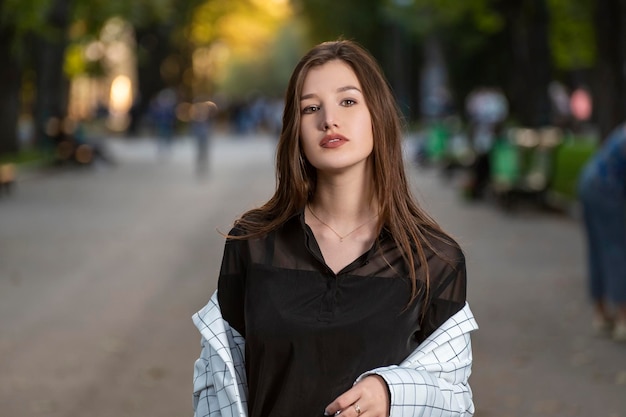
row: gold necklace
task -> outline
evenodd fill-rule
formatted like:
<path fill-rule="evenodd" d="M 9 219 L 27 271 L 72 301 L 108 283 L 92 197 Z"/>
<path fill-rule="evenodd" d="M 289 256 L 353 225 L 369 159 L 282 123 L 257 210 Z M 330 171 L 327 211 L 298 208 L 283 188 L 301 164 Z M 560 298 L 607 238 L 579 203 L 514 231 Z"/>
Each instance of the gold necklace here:
<path fill-rule="evenodd" d="M 377 217 L 378 217 L 378 214 L 377 214 L 345 235 L 341 235 L 334 229 L 329 225 L 322 220 L 314 213 L 309 204 L 306 205 L 308 209 L 315 219 L 317 219 L 321 224 L 325 226 L 330 230 L 339 238 L 341 244 L 343 240 L 355 232 L 369 223 Z"/>

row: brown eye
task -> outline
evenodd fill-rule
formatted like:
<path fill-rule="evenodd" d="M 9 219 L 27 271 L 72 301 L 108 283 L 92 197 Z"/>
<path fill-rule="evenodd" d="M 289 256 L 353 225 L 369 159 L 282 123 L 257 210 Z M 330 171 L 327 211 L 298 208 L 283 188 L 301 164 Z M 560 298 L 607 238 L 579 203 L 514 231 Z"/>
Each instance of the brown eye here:
<path fill-rule="evenodd" d="M 318 111 L 320 106 L 312 105 L 304 108 L 302 111 L 303 114 L 310 114 Z"/>

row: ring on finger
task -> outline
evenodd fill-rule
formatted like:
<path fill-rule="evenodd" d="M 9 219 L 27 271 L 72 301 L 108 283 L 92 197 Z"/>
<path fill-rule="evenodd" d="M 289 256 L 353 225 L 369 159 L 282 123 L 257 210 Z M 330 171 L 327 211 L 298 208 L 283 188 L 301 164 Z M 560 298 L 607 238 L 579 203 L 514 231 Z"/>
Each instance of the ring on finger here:
<path fill-rule="evenodd" d="M 360 407 L 356 402 L 354 405 L 355 412 L 356 411 L 358 417 L 360 415 L 362 411 Z"/>

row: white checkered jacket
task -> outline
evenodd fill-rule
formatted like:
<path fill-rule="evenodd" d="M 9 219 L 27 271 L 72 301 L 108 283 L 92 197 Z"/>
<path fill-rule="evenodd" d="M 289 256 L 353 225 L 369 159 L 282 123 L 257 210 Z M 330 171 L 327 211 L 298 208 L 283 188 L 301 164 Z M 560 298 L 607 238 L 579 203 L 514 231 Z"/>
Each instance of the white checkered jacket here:
<path fill-rule="evenodd" d="M 463 309 L 450 318 L 437 329 L 410 355 L 400 364 L 374 369 L 363 374 L 355 382 L 371 374 L 380 375 L 388 384 L 390 395 L 390 417 L 471 417 L 474 413 L 472 393 L 468 380 L 471 373 L 472 357 L 470 333 L 479 328 L 467 302 Z M 216 291 L 206 306 L 192 316 L 193 321 L 200 332 L 202 349 L 200 357 L 195 361 L 193 382 L 194 388 L 193 399 L 194 417 L 247 417 L 247 385 L 244 362 L 244 352 L 245 340 L 221 317 Z"/>

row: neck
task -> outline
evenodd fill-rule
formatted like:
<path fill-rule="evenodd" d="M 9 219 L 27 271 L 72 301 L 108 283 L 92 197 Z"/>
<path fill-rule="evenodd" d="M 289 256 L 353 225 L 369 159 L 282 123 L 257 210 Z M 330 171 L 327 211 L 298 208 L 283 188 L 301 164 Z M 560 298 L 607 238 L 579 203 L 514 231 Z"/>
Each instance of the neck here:
<path fill-rule="evenodd" d="M 378 213 L 377 200 L 371 182 L 364 180 L 365 176 L 355 177 L 356 178 L 319 177 L 315 194 L 309 203 L 310 206 L 316 214 L 322 217 L 323 219 L 333 223 L 354 224 L 371 217 Z"/>

